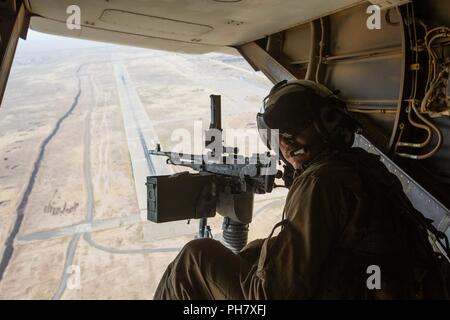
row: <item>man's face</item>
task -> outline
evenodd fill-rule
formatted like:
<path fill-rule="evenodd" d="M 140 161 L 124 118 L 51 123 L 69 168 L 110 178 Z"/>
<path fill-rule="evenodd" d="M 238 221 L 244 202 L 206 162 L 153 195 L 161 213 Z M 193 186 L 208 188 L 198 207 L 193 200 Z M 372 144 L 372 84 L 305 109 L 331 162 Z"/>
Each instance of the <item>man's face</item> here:
<path fill-rule="evenodd" d="M 301 168 L 301 165 L 307 162 L 317 155 L 323 149 L 325 145 L 321 137 L 313 125 L 309 125 L 304 129 L 292 135 L 280 134 L 279 144 L 281 152 L 283 156 L 296 170 Z M 304 149 L 304 153 L 300 153 L 296 155 L 292 155 L 290 154 L 302 148 Z"/>

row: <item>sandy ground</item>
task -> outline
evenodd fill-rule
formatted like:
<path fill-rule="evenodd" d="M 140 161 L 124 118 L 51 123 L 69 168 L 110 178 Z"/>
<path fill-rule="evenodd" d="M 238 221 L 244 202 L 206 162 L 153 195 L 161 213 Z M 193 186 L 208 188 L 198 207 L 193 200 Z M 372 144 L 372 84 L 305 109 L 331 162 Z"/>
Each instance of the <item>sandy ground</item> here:
<path fill-rule="evenodd" d="M 16 214 L 16 208 L 23 194 L 30 177 L 34 161 L 37 157 L 40 145 L 53 128 L 57 119 L 62 115 L 76 92 L 74 88 L 76 79 L 74 76 L 76 65 L 69 67 L 64 67 L 56 62 L 51 64 L 50 62 L 41 64 L 33 70 L 32 77 L 30 66 L 16 63 L 13 68 L 0 113 L 0 148 L 1 152 L 0 179 L 0 206 L 1 210 L 0 221 L 0 243 L 3 244 Z"/>
<path fill-rule="evenodd" d="M 0 299 L 48 299 L 52 297 L 58 285 L 63 269 L 63 265 L 62 261 L 64 261 L 69 237 L 39 241 L 23 245 L 19 245 L 15 248 L 14 259 L 11 264 L 12 273 L 9 269 L 7 274 L 2 281 L 0 287 Z"/>
<path fill-rule="evenodd" d="M 172 148 L 171 133 L 178 128 L 185 128 L 191 133 L 194 120 L 201 120 L 206 128 L 210 119 L 209 94 L 222 94 L 223 128 L 246 128 L 255 130 L 255 115 L 270 87 L 269 81 L 255 72 L 241 58 L 216 54 L 193 56 L 114 46 L 105 47 L 80 50 L 77 55 L 67 52 L 54 50 L 33 55 L 17 55 L 0 113 L 0 254 L 5 254 L 4 244 L 14 225 L 18 212 L 22 210 L 24 217 L 15 240 L 13 253 L 0 283 L 0 299 L 151 299 L 163 271 L 183 245 L 196 235 L 191 231 L 150 242 L 145 237 L 146 222 L 140 222 L 134 180 L 114 74 L 114 63 L 120 62 L 124 64 L 142 103 L 164 148 Z M 285 190 L 276 190 L 273 194 L 255 197 L 254 221 L 250 228 L 250 240 L 267 236 L 273 226 L 281 217 Z M 74 101 L 78 88 L 77 68 L 84 65 L 79 74 L 81 93 L 73 111 L 60 121 Z M 219 235 L 222 219 L 219 215 L 209 221 L 215 235 Z M 53 136 L 49 138 L 59 120 L 60 124 Z"/>

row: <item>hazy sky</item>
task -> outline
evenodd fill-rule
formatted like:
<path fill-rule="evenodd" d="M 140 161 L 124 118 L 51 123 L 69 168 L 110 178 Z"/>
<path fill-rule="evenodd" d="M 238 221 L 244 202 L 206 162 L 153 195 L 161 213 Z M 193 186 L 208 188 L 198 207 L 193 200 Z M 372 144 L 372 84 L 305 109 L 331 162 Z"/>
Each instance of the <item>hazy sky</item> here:
<path fill-rule="evenodd" d="M 58 36 L 51 35 L 38 32 L 29 29 L 28 33 L 27 40 L 20 39 L 17 49 L 17 54 L 26 53 L 36 52 L 41 51 L 53 51 L 71 49 L 78 49 L 92 47 L 104 46 L 109 44 L 101 42 L 90 41 Z"/>

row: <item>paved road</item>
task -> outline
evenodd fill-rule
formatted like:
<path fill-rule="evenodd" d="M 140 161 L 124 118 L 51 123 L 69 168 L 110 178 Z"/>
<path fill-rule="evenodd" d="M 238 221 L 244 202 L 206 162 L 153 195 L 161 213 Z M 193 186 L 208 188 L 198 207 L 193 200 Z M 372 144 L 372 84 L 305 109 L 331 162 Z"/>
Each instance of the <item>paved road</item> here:
<path fill-rule="evenodd" d="M 164 157 L 149 155 L 148 148 L 154 148 L 159 139 L 154 129 L 148 114 L 143 105 L 123 62 L 119 59 L 114 59 L 114 69 L 125 129 L 134 178 L 137 197 L 142 220 L 144 223 L 144 237 L 146 241 L 151 242 L 166 238 L 196 233 L 198 228 L 195 224 L 187 224 L 186 221 L 178 221 L 161 224 L 157 224 L 147 221 L 147 193 L 145 184 L 147 175 L 165 175 L 172 174 L 173 170 L 167 165 Z"/>
<path fill-rule="evenodd" d="M 93 220 L 90 222 L 85 221 L 72 225 L 44 231 L 40 231 L 22 235 L 19 234 L 16 239 L 16 244 L 23 244 L 32 241 L 39 241 L 52 239 L 65 237 L 87 232 L 93 232 L 107 230 L 129 225 L 133 225 L 141 222 L 140 215 L 137 213 L 132 215 L 116 218 L 97 220 Z"/>

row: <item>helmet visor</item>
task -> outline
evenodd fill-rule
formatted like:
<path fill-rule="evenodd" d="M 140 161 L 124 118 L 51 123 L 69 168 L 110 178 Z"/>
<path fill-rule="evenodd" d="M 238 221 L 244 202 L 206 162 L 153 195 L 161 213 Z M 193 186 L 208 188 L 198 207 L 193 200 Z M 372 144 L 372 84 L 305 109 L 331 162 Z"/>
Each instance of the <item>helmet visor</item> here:
<path fill-rule="evenodd" d="M 287 93 L 280 97 L 269 98 L 267 102 L 265 102 L 263 116 L 266 126 L 272 129 L 278 129 L 282 132 L 295 132 L 305 127 L 314 121 L 314 116 L 313 109 L 319 107 L 318 102 L 313 96 L 307 92 L 299 90 Z"/>

